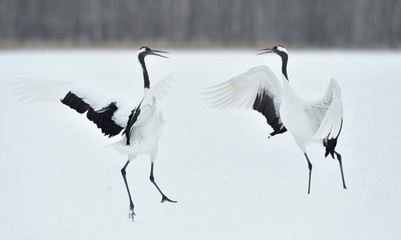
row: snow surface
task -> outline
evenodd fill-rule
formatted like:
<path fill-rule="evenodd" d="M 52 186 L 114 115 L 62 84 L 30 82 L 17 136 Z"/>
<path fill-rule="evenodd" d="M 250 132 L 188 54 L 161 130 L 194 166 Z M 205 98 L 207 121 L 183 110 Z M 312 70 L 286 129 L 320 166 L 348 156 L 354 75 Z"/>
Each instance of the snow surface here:
<path fill-rule="evenodd" d="M 289 77 L 296 91 L 305 98 L 313 100 L 323 96 L 331 77 L 337 79 L 342 89 L 345 119 L 337 150 L 342 154 L 348 191 L 342 188 L 338 161 L 323 157 L 323 148 L 311 145 L 307 148 L 314 167 L 311 194 L 307 196 L 307 183 L 308 171 L 306 161 L 290 135 L 286 134 L 266 139 L 271 130 L 260 113 L 243 110 L 215 110 L 207 107 L 200 93 L 207 87 L 229 79 L 256 65 L 267 64 L 278 74 L 281 62 L 277 55 L 256 56 L 253 50 L 229 51 L 171 51 L 170 60 L 154 57 L 147 57 L 151 83 L 172 73 L 175 79 L 169 94 L 161 104 L 166 121 L 155 166 L 155 179 L 166 195 L 179 203 L 160 203 L 161 197 L 149 180 L 150 161 L 146 155 L 137 159 L 127 168 L 128 179 L 133 195 L 136 215 L 135 224 L 128 219 L 128 199 L 120 171 L 127 158 L 106 146 L 115 141 L 102 136 L 99 130 L 83 116 L 60 104 L 19 102 L 11 95 L 12 82 L 23 79 L 46 79 L 83 81 L 134 102 L 138 101 L 143 92 L 142 72 L 136 58 L 136 50 L 0 51 L 1 132 L 0 187 L 0 239 L 176 239 L 401 239 L 401 133 L 400 129 L 401 115 L 401 52 L 315 51 L 289 51 Z"/>

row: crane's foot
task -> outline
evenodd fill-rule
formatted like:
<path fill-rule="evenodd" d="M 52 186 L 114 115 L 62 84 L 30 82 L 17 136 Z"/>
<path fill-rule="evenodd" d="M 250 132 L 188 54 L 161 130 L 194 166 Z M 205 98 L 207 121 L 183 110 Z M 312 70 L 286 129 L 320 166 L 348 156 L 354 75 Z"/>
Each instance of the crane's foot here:
<path fill-rule="evenodd" d="M 133 222 L 134 222 L 134 218 L 135 214 L 133 211 L 129 213 L 129 219 Z"/>
<path fill-rule="evenodd" d="M 132 220 L 132 222 L 134 222 L 134 217 L 135 215 L 134 210 L 134 206 L 132 205 L 130 205 L 130 212 L 128 216 L 130 217 L 128 218 Z"/>
<path fill-rule="evenodd" d="M 177 203 L 177 201 L 172 200 L 167 197 L 168 196 L 162 195 L 162 198 L 161 203 L 165 202 L 166 201 L 174 203 Z"/>

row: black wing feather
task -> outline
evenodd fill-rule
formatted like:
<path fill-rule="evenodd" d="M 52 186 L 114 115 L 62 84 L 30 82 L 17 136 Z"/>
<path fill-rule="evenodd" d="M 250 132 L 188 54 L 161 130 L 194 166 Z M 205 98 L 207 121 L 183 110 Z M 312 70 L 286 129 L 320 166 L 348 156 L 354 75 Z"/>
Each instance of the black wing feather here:
<path fill-rule="evenodd" d="M 84 100 L 84 99 L 79 97 L 70 91 L 61 101 L 64 104 L 75 110 L 81 114 L 87 112 L 87 118 L 91 121 L 96 124 L 106 136 L 111 137 L 118 135 L 122 130 L 124 128 L 116 124 L 112 119 L 113 115 L 116 111 L 118 109 L 115 102 L 110 103 L 109 105 L 97 111 L 96 111 L 88 104 Z"/>
<path fill-rule="evenodd" d="M 128 119 L 127 125 L 124 132 L 122 133 L 126 135 L 126 144 L 129 145 L 130 145 L 130 138 L 132 127 L 135 123 L 136 122 L 141 111 L 140 107 L 142 102 L 130 113 L 129 120 Z"/>
<path fill-rule="evenodd" d="M 279 118 L 276 113 L 276 109 L 275 109 L 273 100 L 267 93 L 263 92 L 257 94 L 255 101 L 253 105 L 253 109 L 261 113 L 266 119 L 268 124 L 273 128 L 273 132 L 269 134 L 271 135 L 269 136 L 274 136 L 274 135 L 286 132 L 287 130 L 281 122 Z"/>

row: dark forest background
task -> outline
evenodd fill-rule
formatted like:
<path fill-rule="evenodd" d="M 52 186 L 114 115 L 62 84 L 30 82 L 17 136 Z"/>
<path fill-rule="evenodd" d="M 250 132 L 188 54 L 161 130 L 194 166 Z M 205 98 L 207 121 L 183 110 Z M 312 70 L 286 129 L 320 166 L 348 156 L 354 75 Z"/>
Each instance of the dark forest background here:
<path fill-rule="evenodd" d="M 57 46 L 61 45 L 76 46 L 127 46 L 143 43 L 169 45 L 180 47 L 209 47 L 240 46 L 253 47 L 273 43 L 279 43 L 295 46 L 320 47 L 392 48 L 401 47 L 401 0 L 200 0 L 0 0 L 0 46 L 18 46 L 39 44 Z"/>

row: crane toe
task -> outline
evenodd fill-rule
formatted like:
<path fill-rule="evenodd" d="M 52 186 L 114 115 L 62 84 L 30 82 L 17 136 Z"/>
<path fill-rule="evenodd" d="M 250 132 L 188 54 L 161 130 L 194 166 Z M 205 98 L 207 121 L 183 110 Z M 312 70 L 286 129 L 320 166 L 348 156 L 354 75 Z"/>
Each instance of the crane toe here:
<path fill-rule="evenodd" d="M 134 222 L 134 218 L 135 214 L 133 209 L 130 209 L 130 212 L 128 216 L 130 217 L 128 218 L 132 220 L 132 222 Z"/>
<path fill-rule="evenodd" d="M 172 200 L 167 197 L 168 196 L 162 195 L 162 198 L 161 203 L 166 202 L 164 201 L 175 203 L 177 203 L 177 201 Z"/>

